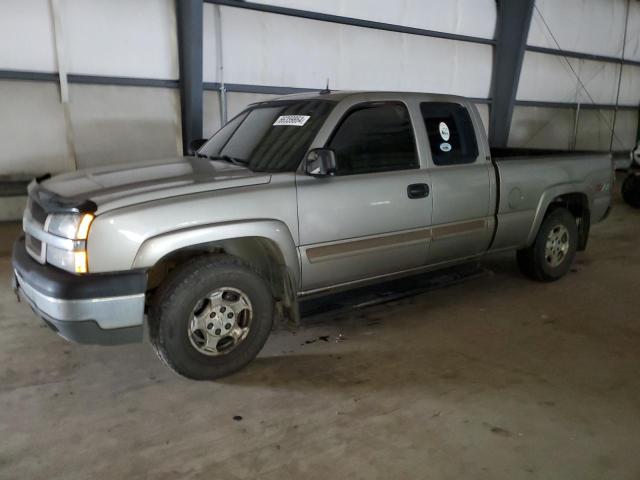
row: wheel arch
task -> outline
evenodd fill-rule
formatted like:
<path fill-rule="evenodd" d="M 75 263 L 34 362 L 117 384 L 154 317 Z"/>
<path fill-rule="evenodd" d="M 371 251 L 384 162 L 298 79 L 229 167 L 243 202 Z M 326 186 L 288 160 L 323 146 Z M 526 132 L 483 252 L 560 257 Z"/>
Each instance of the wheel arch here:
<path fill-rule="evenodd" d="M 545 218 L 554 209 L 560 207 L 567 208 L 576 219 L 578 230 L 578 251 L 585 250 L 588 240 L 591 222 L 591 217 L 589 197 L 582 190 L 569 186 L 564 187 L 559 187 L 548 190 L 543 193 L 538 206 L 532 227 L 527 238 L 527 246 L 532 245 Z"/>
<path fill-rule="evenodd" d="M 275 298 L 281 301 L 284 310 L 290 318 L 297 320 L 296 295 L 300 279 L 300 267 L 296 248 L 291 233 L 285 224 L 276 220 L 260 220 L 237 223 L 210 225 L 166 233 L 146 240 L 139 249 L 131 268 L 146 268 L 148 272 L 148 287 L 151 291 L 160 284 L 173 268 L 196 256 L 215 253 L 223 253 L 237 257 L 249 263 L 259 271 L 268 282 Z"/>

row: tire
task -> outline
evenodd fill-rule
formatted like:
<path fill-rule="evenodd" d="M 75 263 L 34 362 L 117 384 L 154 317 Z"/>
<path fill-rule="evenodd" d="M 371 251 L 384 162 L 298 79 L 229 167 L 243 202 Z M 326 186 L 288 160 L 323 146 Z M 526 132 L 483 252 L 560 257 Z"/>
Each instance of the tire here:
<path fill-rule="evenodd" d="M 640 175 L 636 175 L 632 173 L 626 177 L 623 183 L 621 190 L 623 199 L 626 203 L 634 208 L 640 209 Z"/>
<path fill-rule="evenodd" d="M 262 348 L 272 328 L 274 312 L 274 302 L 270 289 L 258 272 L 238 258 L 226 255 L 207 255 L 190 260 L 172 272 L 155 294 L 149 313 L 149 329 L 151 343 L 162 361 L 180 375 L 197 380 L 211 380 L 226 376 L 242 368 L 254 359 Z M 243 331 L 241 340 L 236 340 L 230 335 L 237 331 Z M 235 341 L 224 349 L 221 347 L 223 340 L 227 343 Z M 236 312 L 236 316 L 230 321 L 225 317 Z M 222 322 L 212 327 L 214 321 Z M 240 323 L 242 317 L 245 325 Z"/>
<path fill-rule="evenodd" d="M 566 208 L 558 207 L 549 212 L 543 221 L 534 242 L 530 247 L 517 252 L 518 265 L 522 273 L 532 279 L 543 282 L 555 281 L 564 276 L 570 269 L 576 253 L 578 241 L 578 231 L 575 217 Z M 547 251 L 547 241 L 553 242 L 557 238 L 556 243 L 551 245 Z"/>

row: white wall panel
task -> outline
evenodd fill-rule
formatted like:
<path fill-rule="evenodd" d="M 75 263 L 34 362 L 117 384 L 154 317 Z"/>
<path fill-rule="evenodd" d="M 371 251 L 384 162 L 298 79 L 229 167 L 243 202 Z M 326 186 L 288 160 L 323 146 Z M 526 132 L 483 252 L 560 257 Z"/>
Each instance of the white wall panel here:
<path fill-rule="evenodd" d="M 174 2 L 170 0 L 62 0 L 62 28 L 69 73 L 149 78 L 172 79 L 178 78 L 177 37 Z"/>
<path fill-rule="evenodd" d="M 597 150 L 608 151 L 611 140 L 611 130 L 613 123 L 613 110 L 602 110 L 588 109 L 580 112 L 576 145 L 576 149 L 581 150 Z M 613 143 L 613 151 L 619 151 L 629 150 L 635 146 L 636 142 L 638 115 L 635 111 L 624 110 L 617 113 L 615 131 L 615 135 Z"/>
<path fill-rule="evenodd" d="M 54 43 L 54 38 L 49 0 L 2 0 L 0 7 L 0 57 L 0 69 L 53 72 L 57 70 Z"/>
<path fill-rule="evenodd" d="M 556 149 L 568 149 L 570 144 L 573 133 L 575 114 L 572 108 L 548 108 L 515 106 L 508 143 L 509 147 Z"/>
<path fill-rule="evenodd" d="M 579 83 L 564 57 L 560 56 L 526 51 L 524 59 L 517 95 L 517 100 L 593 103 L 579 86 Z M 595 103 L 606 104 L 614 104 L 616 99 L 619 65 L 613 63 L 599 62 L 569 58 L 568 60 L 586 88 L 589 94 Z"/>
<path fill-rule="evenodd" d="M 154 158 L 175 157 L 181 149 L 180 142 L 180 115 L 179 94 L 176 89 L 89 85 L 71 85 L 70 86 L 70 105 L 74 140 L 78 168 L 108 164 L 125 163 Z"/>
<path fill-rule="evenodd" d="M 611 138 L 611 131 L 613 114 L 613 110 L 581 109 L 579 116 L 578 127 L 576 141 L 576 149 L 581 150 L 608 150 Z"/>
<path fill-rule="evenodd" d="M 458 94 L 474 97 L 487 97 L 489 93 L 492 62 L 492 50 L 490 46 L 372 30 L 231 8 L 222 8 L 225 82 L 315 88 L 323 88 L 328 76 L 332 89 L 358 89 L 406 90 Z"/>
<path fill-rule="evenodd" d="M 620 57 L 622 49 L 627 0 L 536 0 L 536 4 L 557 40 L 561 49 L 609 56 Z M 534 10 L 528 40 L 529 45 L 553 48 L 557 47 L 539 14 Z"/>
<path fill-rule="evenodd" d="M 53 83 L 0 80 L 0 175 L 15 174 L 41 175 L 47 172 L 57 173 L 74 168 L 67 142 L 64 111 L 59 101 L 59 91 L 57 85 Z"/>
<path fill-rule="evenodd" d="M 613 150 L 630 150 L 635 147 L 637 143 L 638 121 L 638 111 L 624 110 L 626 111 L 618 111 L 615 127 L 615 131 L 616 135 L 614 139 Z"/>
<path fill-rule="evenodd" d="M 640 105 L 640 67 L 634 66 L 626 65 L 623 67 L 620 91 L 619 105 L 632 105 L 636 106 Z"/>
<path fill-rule="evenodd" d="M 630 1 L 630 8 L 628 25 L 627 36 L 627 42 L 625 48 L 625 58 L 640 61 L 640 2 L 636 1 Z"/>
<path fill-rule="evenodd" d="M 203 91 L 203 138 L 209 138 L 221 127 L 220 114 L 220 101 L 219 92 L 215 91 Z"/>
<path fill-rule="evenodd" d="M 494 0 L 397 0 L 393 1 L 383 0 L 325 0 L 321 2 L 314 0 L 257 0 L 256 3 L 261 3 L 368 20 L 444 32 L 461 34 L 486 38 L 493 38 L 496 18 L 496 6 Z"/>
<path fill-rule="evenodd" d="M 217 40 L 216 36 L 214 14 L 215 6 L 211 4 L 203 4 L 203 79 L 207 82 L 216 82 L 220 80 L 218 70 L 218 63 L 216 50 Z"/>

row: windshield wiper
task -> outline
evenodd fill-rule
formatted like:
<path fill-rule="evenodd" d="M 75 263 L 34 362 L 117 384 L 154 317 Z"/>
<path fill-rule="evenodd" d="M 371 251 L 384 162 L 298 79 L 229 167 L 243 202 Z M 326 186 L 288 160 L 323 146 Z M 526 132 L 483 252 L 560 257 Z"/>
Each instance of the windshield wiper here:
<path fill-rule="evenodd" d="M 249 162 L 246 160 L 235 157 L 233 157 L 226 155 L 219 155 L 217 156 L 206 156 L 211 160 L 222 160 L 233 164 L 239 166 L 246 166 Z"/>

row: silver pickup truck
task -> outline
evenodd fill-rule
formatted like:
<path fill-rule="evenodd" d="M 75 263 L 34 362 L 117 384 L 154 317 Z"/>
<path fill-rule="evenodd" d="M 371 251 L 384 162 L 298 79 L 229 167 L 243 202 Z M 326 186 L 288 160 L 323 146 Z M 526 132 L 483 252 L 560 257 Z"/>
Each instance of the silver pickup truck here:
<path fill-rule="evenodd" d="M 416 93 L 354 92 L 323 92 L 290 96 L 251 105 L 201 145 L 193 156 L 106 167 L 37 179 L 29 186 L 29 202 L 23 218 L 24 234 L 16 243 L 12 255 L 16 290 L 51 327 L 66 339 L 87 343 L 111 344 L 142 340 L 143 324 L 148 323 L 150 340 L 162 360 L 181 375 L 196 379 L 214 379 L 240 369 L 258 354 L 269 335 L 275 314 L 297 320 L 299 298 L 476 260 L 490 252 L 515 250 L 522 273 L 539 281 L 554 281 L 568 272 L 576 251 L 585 249 L 591 225 L 605 217 L 611 205 L 612 163 L 609 154 L 527 154 L 491 151 L 476 107 L 464 98 Z"/>

